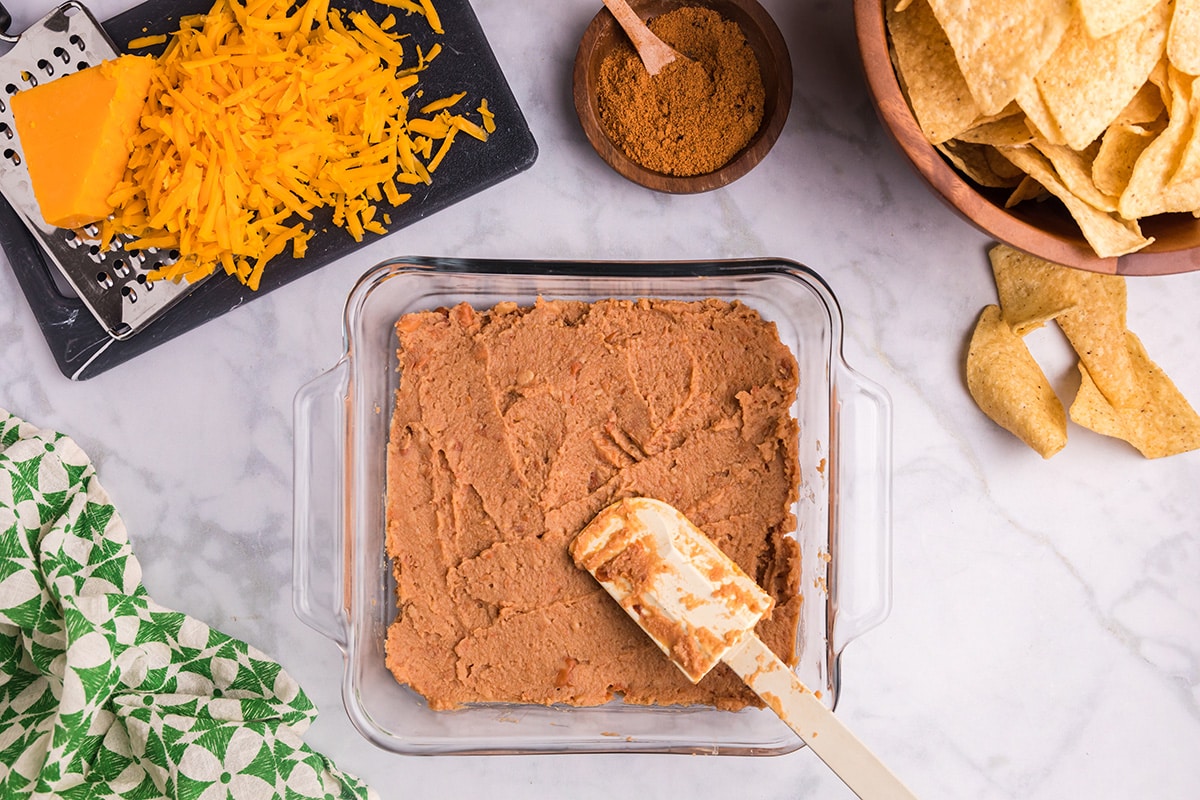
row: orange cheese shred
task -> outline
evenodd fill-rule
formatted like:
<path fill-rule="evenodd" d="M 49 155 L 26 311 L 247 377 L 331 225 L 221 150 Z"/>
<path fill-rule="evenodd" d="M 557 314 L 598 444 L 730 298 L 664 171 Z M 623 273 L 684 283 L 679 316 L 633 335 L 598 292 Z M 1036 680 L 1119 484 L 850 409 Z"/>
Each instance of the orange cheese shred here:
<path fill-rule="evenodd" d="M 434 32 L 440 34 L 444 32 L 442 28 L 439 16 L 433 5 L 432 0 L 420 0 L 420 5 L 431 28 Z"/>
<path fill-rule="evenodd" d="M 130 40 L 126 47 L 131 50 L 155 46 L 165 43 L 167 39 L 166 34 L 158 34 L 139 37 Z"/>
<path fill-rule="evenodd" d="M 427 114 L 450 108 L 457 104 L 460 100 L 466 96 L 466 92 L 458 92 L 458 93 L 436 100 L 425 105 L 420 109 L 420 113 Z"/>
<path fill-rule="evenodd" d="M 421 15 L 425 14 L 419 3 L 412 0 L 376 0 L 379 4 L 399 9 L 411 14 L 415 13 Z"/>
<path fill-rule="evenodd" d="M 178 260 L 161 268 L 151 277 L 193 281 L 220 269 L 257 290 L 268 262 L 289 250 L 296 259 L 305 255 L 318 209 L 328 209 L 333 221 L 356 240 L 385 233 L 390 217 L 377 204 L 401 205 L 410 198 L 399 185 L 427 185 L 448 155 L 459 131 L 485 141 L 492 116 L 484 101 L 477 111 L 479 123 L 448 111 L 466 96 L 465 90 L 411 109 L 421 73 L 440 52 L 440 44 L 408 54 L 392 13 L 377 21 L 364 11 L 341 11 L 327 0 L 216 0 L 208 13 L 183 17 L 156 63 L 149 93 L 125 173 L 108 198 L 116 211 L 99 226 L 98 240 L 107 248 L 121 234 L 142 244 L 179 252 Z M 441 33 L 441 22 L 430 0 L 383 0 L 382 4 L 424 18 L 435 32 Z"/>
<path fill-rule="evenodd" d="M 492 133 L 496 130 L 494 115 L 488 106 L 487 99 L 483 97 L 476 111 L 481 115 L 485 132 Z"/>

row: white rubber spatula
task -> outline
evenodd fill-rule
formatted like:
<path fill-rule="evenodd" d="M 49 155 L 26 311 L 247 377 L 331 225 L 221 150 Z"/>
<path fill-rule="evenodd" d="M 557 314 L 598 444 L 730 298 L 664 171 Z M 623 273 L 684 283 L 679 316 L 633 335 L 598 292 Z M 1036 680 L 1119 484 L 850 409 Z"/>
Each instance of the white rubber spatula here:
<path fill-rule="evenodd" d="M 648 498 L 631 498 L 613 504 L 597 515 L 569 546 L 574 562 L 591 573 L 694 684 L 722 660 L 863 800 L 902 800 L 916 797 L 875 757 L 756 635 L 753 627 L 774 605 L 770 597 L 678 510 L 668 504 Z"/>

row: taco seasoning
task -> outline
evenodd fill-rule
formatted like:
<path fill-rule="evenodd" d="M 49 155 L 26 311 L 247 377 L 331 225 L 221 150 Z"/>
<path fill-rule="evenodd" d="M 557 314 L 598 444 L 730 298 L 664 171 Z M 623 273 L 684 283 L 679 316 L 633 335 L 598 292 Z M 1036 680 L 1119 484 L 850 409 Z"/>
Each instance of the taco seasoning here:
<path fill-rule="evenodd" d="M 598 87 L 598 105 L 603 126 L 610 140 L 630 158 L 647 169 L 675 176 L 692 176 L 712 172 L 727 164 L 750 140 L 762 125 L 765 91 L 756 57 L 738 26 L 712 9 L 685 6 L 651 20 L 648 27 L 687 59 L 677 59 L 651 77 L 630 42 L 623 40 L 601 63 Z"/>

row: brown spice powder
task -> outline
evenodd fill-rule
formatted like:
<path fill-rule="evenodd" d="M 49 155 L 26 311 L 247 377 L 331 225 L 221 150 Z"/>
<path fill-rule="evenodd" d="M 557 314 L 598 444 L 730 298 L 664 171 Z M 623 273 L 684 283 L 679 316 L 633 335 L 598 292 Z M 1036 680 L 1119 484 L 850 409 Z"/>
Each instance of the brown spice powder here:
<path fill-rule="evenodd" d="M 713 172 L 726 164 L 747 144 L 761 126 L 765 96 L 758 61 L 737 24 L 711 9 L 685 6 L 649 21 L 650 29 L 688 59 L 677 59 L 655 76 L 649 74 L 630 43 L 623 41 L 601 63 L 598 100 L 601 118 L 610 139 L 632 159 L 646 168 L 670 175 L 689 176 Z"/>

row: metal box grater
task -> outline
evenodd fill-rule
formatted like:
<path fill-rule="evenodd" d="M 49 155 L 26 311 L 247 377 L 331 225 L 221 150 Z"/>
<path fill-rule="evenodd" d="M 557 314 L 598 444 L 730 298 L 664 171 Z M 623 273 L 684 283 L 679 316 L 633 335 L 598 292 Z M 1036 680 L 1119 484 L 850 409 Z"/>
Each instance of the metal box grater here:
<path fill-rule="evenodd" d="M 146 275 L 156 267 L 173 262 L 179 253 L 126 249 L 130 236 L 114 242 L 111 250 L 102 253 L 98 245 L 75 232 L 51 226 L 42 219 L 24 161 L 8 98 L 41 82 L 117 57 L 120 52 L 85 6 L 73 0 L 58 7 L 17 37 L 6 32 L 9 16 L 0 5 L 0 40 L 14 45 L 0 59 L 0 190 L 76 293 L 110 337 L 123 341 L 138 332 L 202 282 L 149 281 Z M 94 237 L 98 230 L 90 225 L 83 233 Z"/>

